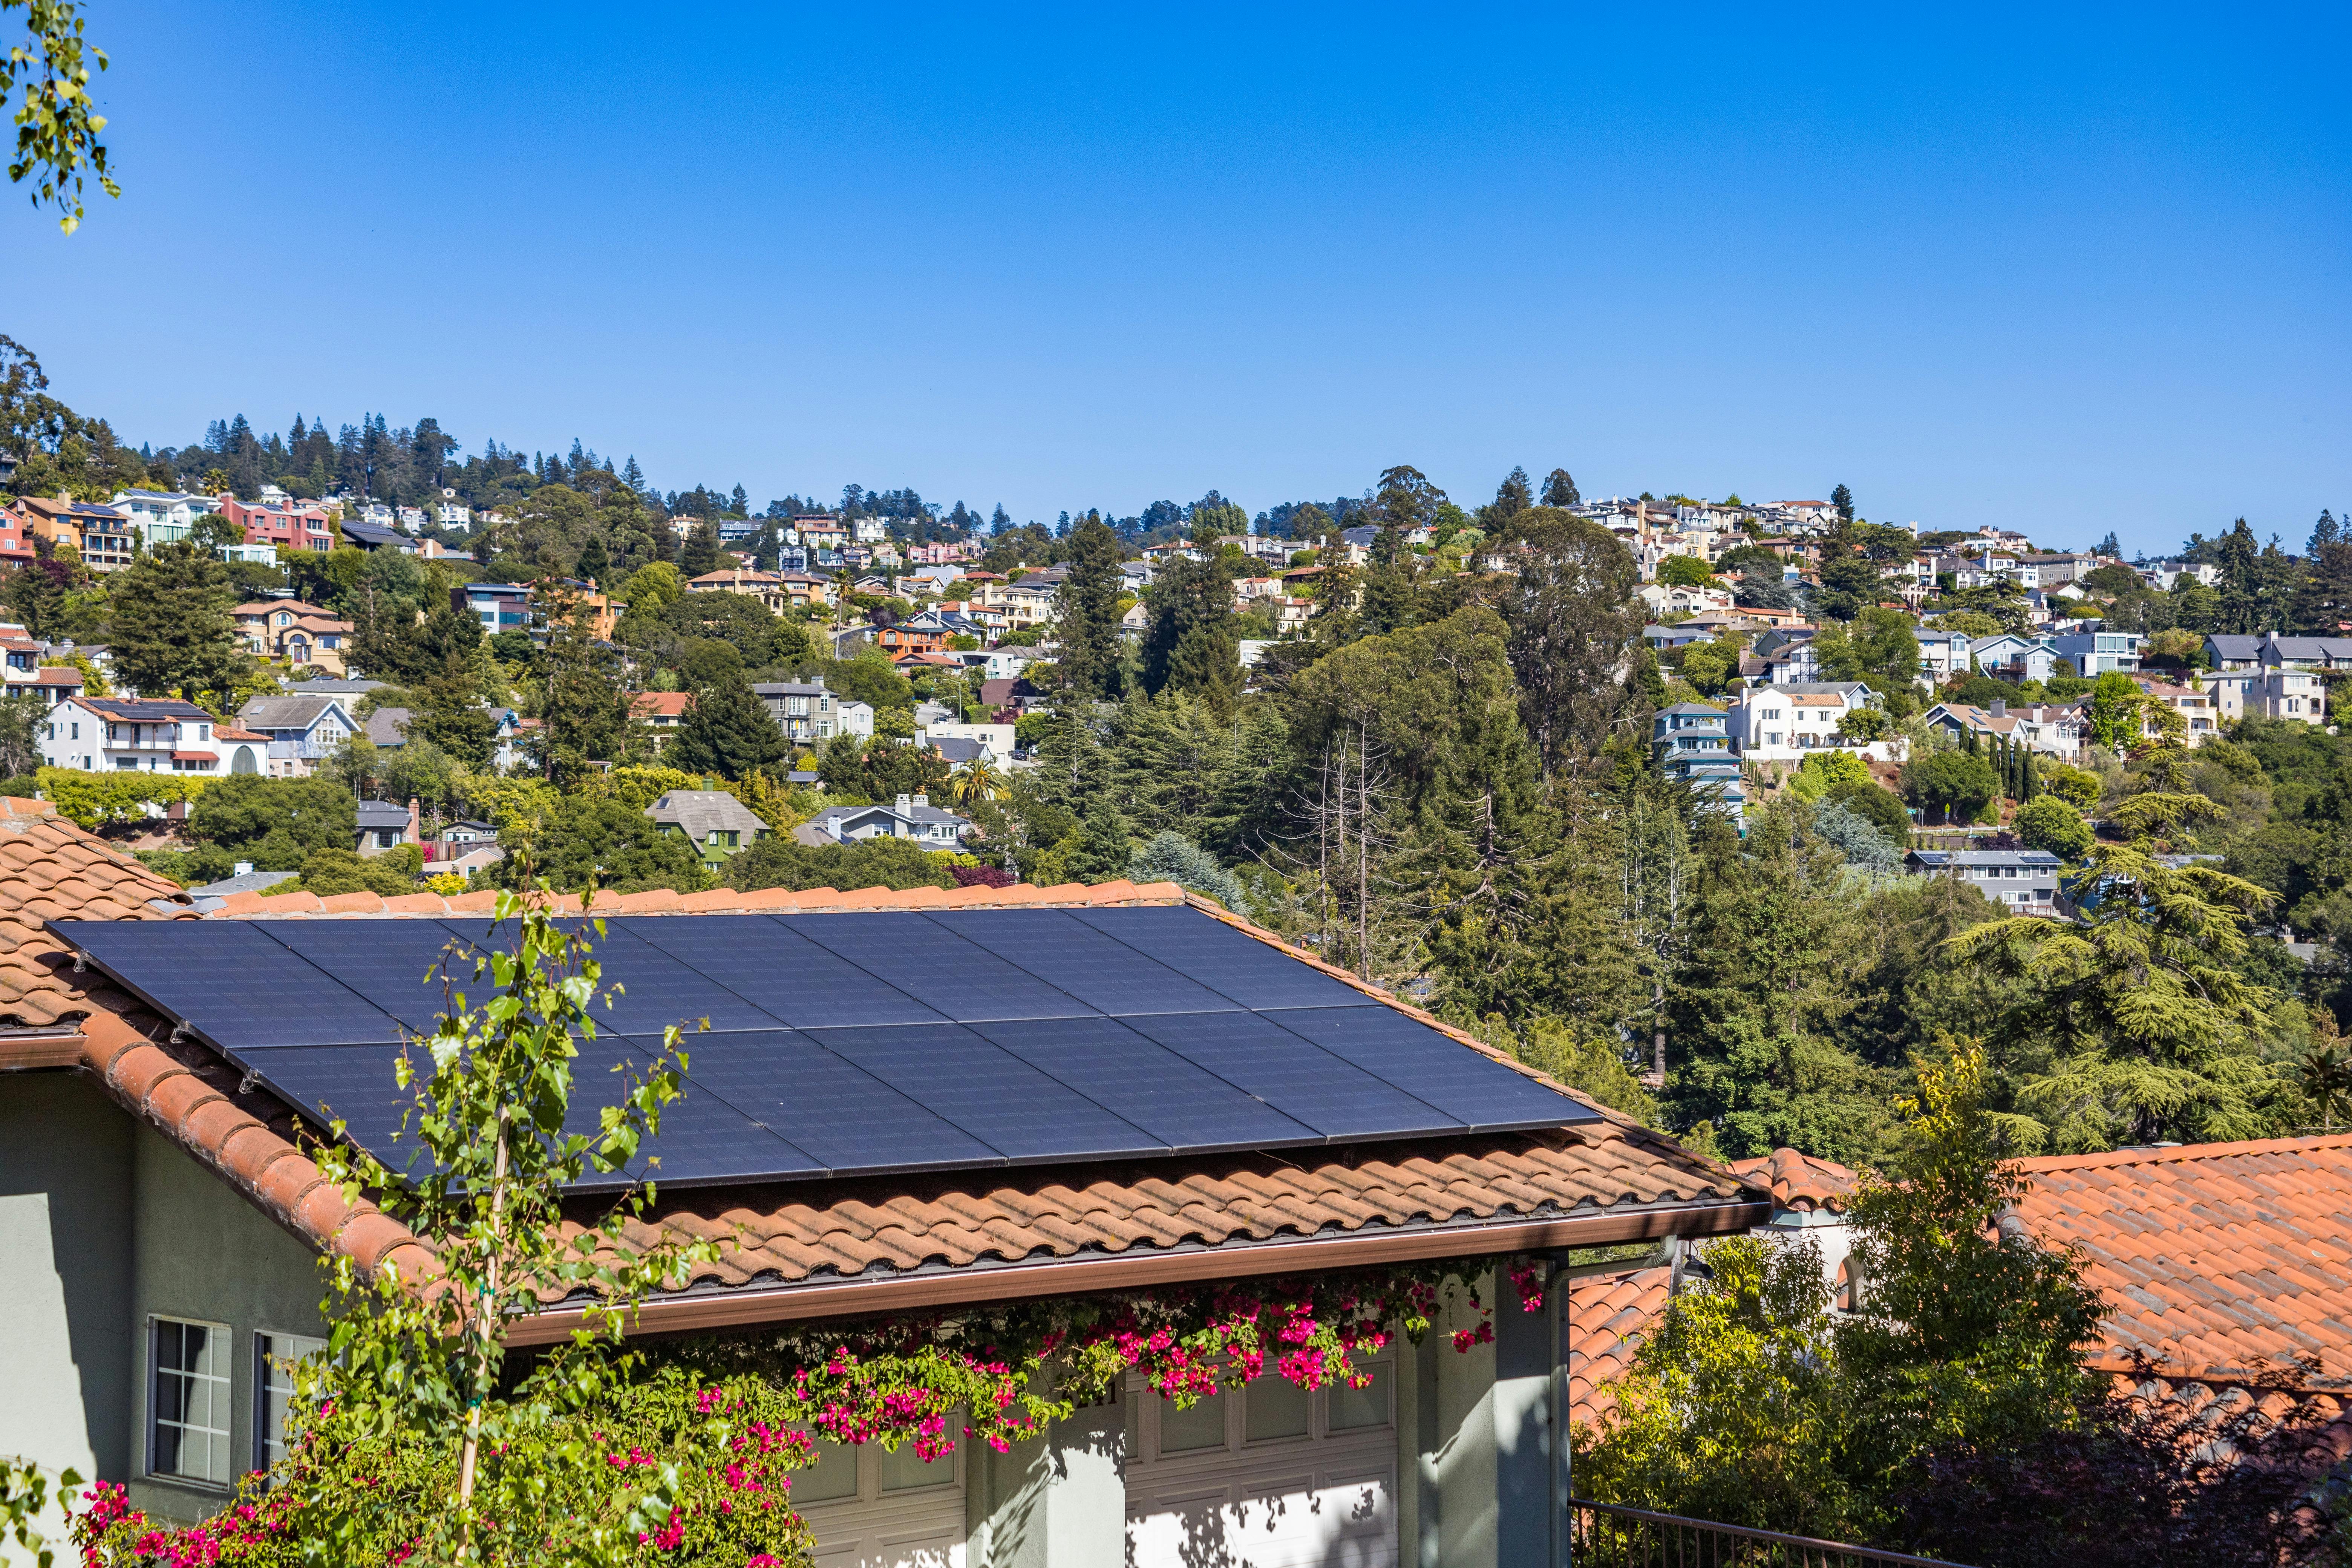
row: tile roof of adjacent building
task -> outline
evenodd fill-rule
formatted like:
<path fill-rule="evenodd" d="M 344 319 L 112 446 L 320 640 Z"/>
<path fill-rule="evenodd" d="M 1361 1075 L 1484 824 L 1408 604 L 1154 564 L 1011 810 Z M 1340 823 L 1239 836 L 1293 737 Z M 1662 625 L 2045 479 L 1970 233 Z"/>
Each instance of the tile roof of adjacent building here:
<path fill-rule="evenodd" d="M 2032 1185 L 2005 1226 L 2019 1226 L 2046 1244 L 2080 1247 L 2087 1261 L 2086 1277 L 2113 1304 L 2101 1365 L 2128 1371 L 2135 1351 L 2154 1360 L 2168 1377 L 2242 1378 L 2262 1366 L 2290 1371 L 2300 1357 L 2317 1363 L 2298 1380 L 2315 1392 L 2352 1390 L 2352 1133 L 2326 1136 L 2137 1149 L 2021 1161 Z"/>
<path fill-rule="evenodd" d="M 1428 1141 L 1298 1161 L 1248 1152 L 1108 1169 L 951 1172 L 917 1180 L 872 1179 L 775 1189 L 670 1191 L 638 1229 L 719 1239 L 721 1256 L 654 1308 L 669 1329 L 1107 1288 L 1211 1274 L 1276 1273 L 1333 1265 L 1332 1241 L 1368 1244 L 1347 1259 L 1461 1255 L 1654 1236 L 1674 1222 L 1662 1210 L 1697 1209 L 1684 1220 L 1724 1230 L 1761 1220 L 1765 1205 L 1727 1172 L 1603 1108 L 1601 1121 L 1549 1132 Z M 127 996 L 107 993 L 80 1050 L 110 1093 L 312 1245 L 341 1250 L 368 1271 L 397 1255 L 413 1279 L 432 1261 L 414 1235 L 368 1205 L 348 1205 L 295 1145 L 285 1108 L 239 1096 L 239 1074 L 189 1043 L 184 1061 L 142 1037 L 164 1028 Z M 1187 903 L 1444 1032 L 1465 1047 L 1529 1073 L 1478 1041 L 1170 884 L 739 892 L 597 894 L 597 911 L 665 914 Z M 376 918 L 486 912 L 496 895 L 296 895 L 229 897 L 209 918 Z M 517 1343 L 566 1332 L 566 1311 L 519 1326 Z M 87 917 L 90 901 L 70 897 L 52 904 L 58 916 Z M 66 834 L 109 851 L 68 824 Z"/>
<path fill-rule="evenodd" d="M 1571 1424 L 1597 1426 L 1615 1410 L 1613 1385 L 1624 1377 L 1643 1338 L 1664 1313 L 1670 1299 L 1673 1271 L 1666 1266 L 1655 1266 L 1570 1280 L 1566 1329 Z"/>
<path fill-rule="evenodd" d="M 682 719 L 692 695 L 686 692 L 646 692 L 635 695 L 630 704 L 633 717 Z"/>
<path fill-rule="evenodd" d="M 1822 1211 L 1846 1213 L 1862 1183 L 1859 1174 L 1848 1167 L 1783 1147 L 1768 1155 L 1729 1163 L 1728 1168 L 1751 1184 L 1769 1190 L 1777 1208 L 1801 1212 Z"/>
<path fill-rule="evenodd" d="M 105 842 L 55 814 L 50 802 L 0 795 L 0 1026 L 40 1027 L 85 1016 L 94 1007 L 134 1005 L 97 973 L 76 975 L 70 952 L 43 927 L 48 919 L 144 920 L 194 917 L 177 884 L 120 853 Z"/>
<path fill-rule="evenodd" d="M 410 819 L 408 807 L 390 801 L 362 799 L 356 803 L 356 825 L 362 830 L 376 828 L 406 828 Z"/>
<path fill-rule="evenodd" d="M 381 748 L 404 745 L 406 731 L 413 720 L 413 710 L 404 707 L 379 707 L 361 722 L 361 727 L 372 743 Z"/>

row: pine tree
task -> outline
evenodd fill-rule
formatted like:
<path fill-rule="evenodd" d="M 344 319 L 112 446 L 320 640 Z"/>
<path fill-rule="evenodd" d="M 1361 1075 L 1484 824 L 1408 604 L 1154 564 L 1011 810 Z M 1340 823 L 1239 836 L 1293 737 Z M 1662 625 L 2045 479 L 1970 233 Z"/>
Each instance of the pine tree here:
<path fill-rule="evenodd" d="M 682 574 L 689 579 L 719 570 L 719 546 L 715 526 L 707 520 L 697 524 L 688 535 L 680 550 L 678 566 Z"/>
<path fill-rule="evenodd" d="M 749 518 L 749 495 L 744 486 L 739 482 L 733 489 L 730 498 L 730 510 L 734 516 Z"/>
<path fill-rule="evenodd" d="M 1558 467 L 1547 477 L 1540 501 L 1546 507 L 1569 508 L 1580 504 L 1580 496 L 1574 481 L 1566 469 Z"/>
<path fill-rule="evenodd" d="M 2092 554 L 2106 557 L 2119 557 L 2121 549 L 2115 531 L 2111 530 L 2093 547 Z"/>
<path fill-rule="evenodd" d="M 632 454 L 627 459 L 620 476 L 624 483 L 632 490 L 642 494 L 646 488 L 644 473 Z"/>
<path fill-rule="evenodd" d="M 1489 510 L 1491 520 L 1496 523 L 1505 521 L 1533 503 L 1529 479 L 1524 468 L 1516 466 L 1499 487 L 1496 498 Z"/>
<path fill-rule="evenodd" d="M 1853 494 L 1846 485 L 1840 483 L 1832 489 L 1831 500 L 1842 521 L 1851 523 L 1854 519 L 1854 507 Z"/>
<path fill-rule="evenodd" d="M 2324 509 L 2305 546 L 2305 555 L 2316 557 L 2324 547 L 2336 542 L 2343 535 L 2343 528 L 2333 517 L 2331 510 Z"/>
<path fill-rule="evenodd" d="M 593 584 L 600 584 L 610 572 L 610 563 L 602 535 L 591 533 L 579 552 L 574 568 L 575 576 Z"/>
<path fill-rule="evenodd" d="M 1098 516 L 1089 515 L 1071 535 L 1067 574 L 1056 593 L 1056 632 L 1062 647 L 1055 665 L 1063 688 L 1082 700 L 1117 696 L 1122 645 L 1118 602 L 1123 587 L 1118 538 Z"/>
<path fill-rule="evenodd" d="M 1006 531 L 1012 527 L 1012 521 L 1000 500 L 995 506 L 989 521 L 988 531 L 992 536 Z"/>
<path fill-rule="evenodd" d="M 549 626 L 545 647 L 546 677 L 536 704 L 542 725 L 530 744 L 544 777 L 567 789 L 589 773 L 591 763 L 618 759 L 625 743 L 629 718 L 629 699 L 624 688 L 619 653 L 593 638 L 582 601 L 559 585 L 547 588 L 543 608 Z"/>
<path fill-rule="evenodd" d="M 739 671 L 701 689 L 691 700 L 667 757 L 671 764 L 689 773 L 714 773 L 736 781 L 786 760 L 792 751 L 781 728 Z"/>
<path fill-rule="evenodd" d="M 1231 567 L 1221 554 L 1210 553 L 1201 562 L 1179 557 L 1153 584 L 1150 593 L 1151 617 L 1141 648 L 1144 684 L 1152 693 L 1173 689 L 1209 698 L 1225 710 L 1240 689 L 1238 638 L 1233 608 Z"/>
<path fill-rule="evenodd" d="M 147 697 L 179 696 L 196 702 L 209 697 L 215 709 L 223 712 L 252 660 L 239 649 L 232 610 L 236 601 L 226 566 L 208 553 L 198 553 L 188 541 L 165 543 L 140 556 L 112 582 L 110 642 L 112 668 L 121 683 Z"/>

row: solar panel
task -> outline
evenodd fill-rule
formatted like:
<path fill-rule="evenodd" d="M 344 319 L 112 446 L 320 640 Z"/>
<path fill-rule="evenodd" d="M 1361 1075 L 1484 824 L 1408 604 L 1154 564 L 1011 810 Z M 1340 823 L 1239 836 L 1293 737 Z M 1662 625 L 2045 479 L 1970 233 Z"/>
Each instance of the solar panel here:
<path fill-rule="evenodd" d="M 187 1024 L 210 1042 L 233 1055 L 249 1048 L 285 1046 L 398 1041 L 402 1033 L 394 1020 L 332 976 L 289 951 L 251 921 L 59 921 L 57 930 L 105 971 L 162 1012 Z"/>
<path fill-rule="evenodd" d="M 489 973 L 475 979 L 475 950 L 436 921 L 424 921 L 238 922 L 271 938 L 418 1034 L 431 1034 L 449 1003 L 444 989 L 445 975 L 451 990 L 466 993 L 470 1005 L 479 1008 L 495 992 Z"/>
<path fill-rule="evenodd" d="M 954 1021 L 1097 1016 L 1097 1010 L 1003 958 L 947 931 L 920 913 L 872 913 L 856 917 L 778 917 L 782 923 L 847 960 L 882 982 Z"/>
<path fill-rule="evenodd" d="M 1232 1010 L 1240 1005 L 1188 979 L 1166 964 L 1076 920 L 1068 910 L 1018 910 L 929 914 L 925 918 L 1039 977 L 1093 1009 L 1113 1016 L 1132 1012 L 1167 1013 Z"/>
<path fill-rule="evenodd" d="M 1279 1111 L 1331 1141 L 1465 1130 L 1462 1124 L 1401 1088 L 1382 1081 L 1253 1012 L 1134 1016 L 1122 1021 L 1129 1027 L 1262 1100 Z"/>
<path fill-rule="evenodd" d="M 775 918 L 761 915 L 713 915 L 684 920 L 674 917 L 648 917 L 625 921 L 632 933 L 751 1001 L 779 1022 L 795 1027 L 946 1022 L 942 1015 L 894 989 L 835 952 L 807 939 Z"/>
<path fill-rule="evenodd" d="M 978 1023 L 972 1031 L 1049 1076 L 1082 1089 L 1089 1097 L 1172 1149 L 1220 1150 L 1320 1142 L 1320 1134 L 1226 1080 L 1110 1018 Z"/>
<path fill-rule="evenodd" d="M 394 1140 L 415 1101 L 414 1091 L 399 1089 L 394 1072 L 400 1047 L 392 1046 L 290 1046 L 253 1049 L 243 1054 L 243 1061 L 277 1096 L 320 1121 L 345 1121 L 348 1136 L 394 1172 L 407 1172 L 417 1147 L 412 1140 Z"/>
<path fill-rule="evenodd" d="M 1117 1115 L 1061 1079 L 1048 1075 L 969 1029 L 955 1026 L 912 1026 L 812 1031 L 811 1037 L 1012 1161 L 1031 1161 L 1171 1153 L 1171 1146 Z"/>
<path fill-rule="evenodd" d="M 1253 1010 L 1306 1007 L 1379 1006 L 1381 1002 L 1199 910 L 1179 905 L 1073 910 L 1076 920 L 1183 973 L 1211 990 Z"/>
<path fill-rule="evenodd" d="M 685 1095 L 626 1172 L 674 1183 L 768 1181 L 1025 1163 L 1098 1160 L 1564 1125 L 1593 1117 L 1588 1108 L 1200 910 L 1178 907 L 613 918 L 595 947 L 605 984 L 625 988 L 581 1047 L 570 1127 L 587 1133 L 619 1089 L 605 1069 L 652 1056 L 664 1024 L 687 1026 Z M 428 1031 L 446 1004 L 426 976 L 452 936 L 486 947 L 512 938 L 484 920 L 58 922 L 55 929 L 95 963 L 310 1114 L 345 1117 L 353 1137 L 397 1167 L 409 1152 L 390 1141 L 410 1100 L 392 1081 L 400 1028 Z M 462 962 L 452 966 L 478 1007 L 490 995 Z"/>
<path fill-rule="evenodd" d="M 690 1044 L 689 1079 L 812 1156 L 831 1173 L 899 1170 L 931 1164 L 1001 1164 L 997 1151 L 798 1031 L 705 1035 Z"/>
<path fill-rule="evenodd" d="M 1480 1131 L 1559 1126 L 1566 1122 L 1599 1120 L 1599 1114 L 1543 1083 L 1477 1054 L 1408 1016 L 1385 1008 L 1292 1009 L 1275 1015 L 1276 1023 L 1388 1082 L 1411 1085 L 1413 1094 L 1452 1118 Z"/>

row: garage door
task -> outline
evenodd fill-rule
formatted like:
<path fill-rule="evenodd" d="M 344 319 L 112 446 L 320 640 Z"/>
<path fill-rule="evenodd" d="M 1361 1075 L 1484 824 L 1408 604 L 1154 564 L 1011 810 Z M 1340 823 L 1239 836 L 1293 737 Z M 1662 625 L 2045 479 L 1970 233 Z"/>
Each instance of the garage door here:
<path fill-rule="evenodd" d="M 814 1467 L 794 1474 L 791 1495 L 814 1536 L 816 1568 L 967 1568 L 963 1443 L 952 1452 L 927 1465 L 908 1442 L 891 1454 L 876 1445 L 847 1447 L 819 1441 Z M 961 1429 L 961 1415 L 950 1418 L 950 1429 Z"/>
<path fill-rule="evenodd" d="M 1271 1375 L 1181 1411 L 1147 1388 L 1128 1394 L 1127 1561 L 1130 1568 L 1395 1568 L 1398 1557 L 1393 1366 L 1382 1361 L 1369 1388 L 1305 1391 Z"/>

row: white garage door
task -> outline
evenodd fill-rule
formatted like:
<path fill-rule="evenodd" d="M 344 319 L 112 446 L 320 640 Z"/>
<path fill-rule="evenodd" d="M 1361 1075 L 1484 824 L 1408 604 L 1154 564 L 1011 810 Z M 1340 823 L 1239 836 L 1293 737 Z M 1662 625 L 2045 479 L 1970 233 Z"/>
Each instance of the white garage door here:
<path fill-rule="evenodd" d="M 874 1445 L 845 1447 L 819 1441 L 814 1466 L 793 1476 L 791 1497 L 814 1534 L 816 1568 L 967 1568 L 963 1442 L 950 1454 L 926 1465 L 908 1442 L 891 1454 Z M 950 1430 L 961 1430 L 961 1415 L 950 1418 Z"/>
<path fill-rule="evenodd" d="M 1271 1375 L 1181 1411 L 1147 1388 L 1128 1394 L 1127 1561 L 1130 1568 L 1392 1568 L 1398 1563 L 1393 1367 L 1382 1361 L 1369 1388 L 1307 1392 Z"/>

